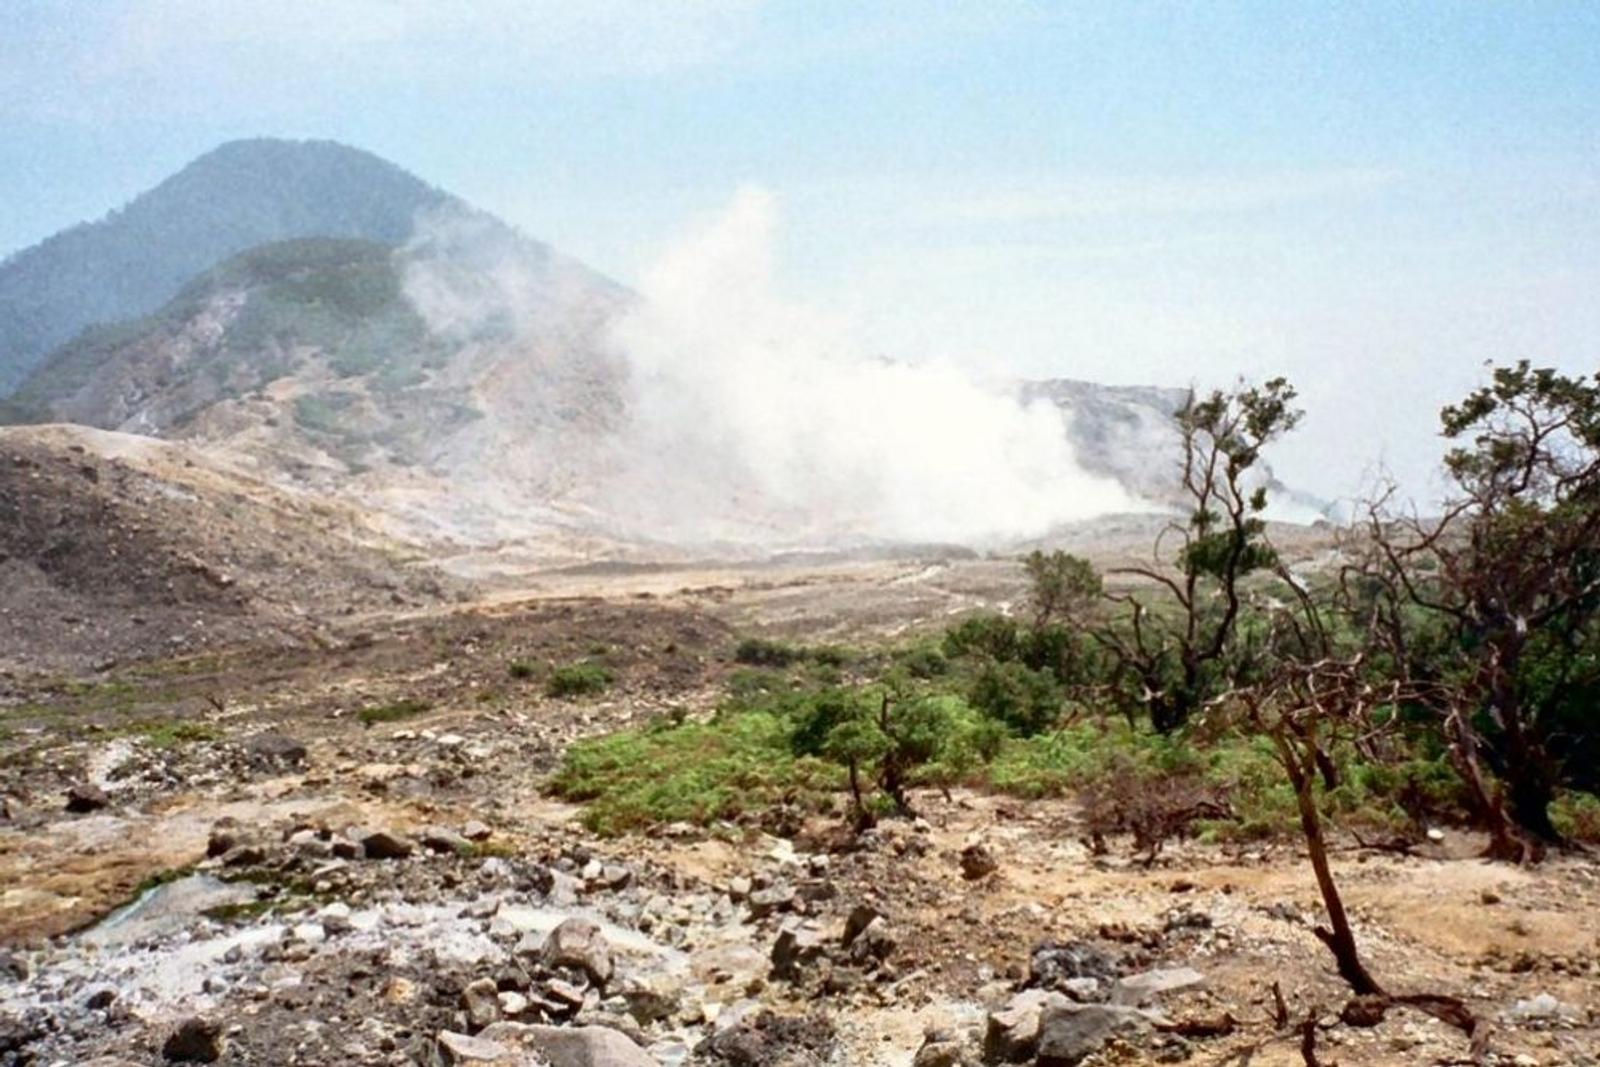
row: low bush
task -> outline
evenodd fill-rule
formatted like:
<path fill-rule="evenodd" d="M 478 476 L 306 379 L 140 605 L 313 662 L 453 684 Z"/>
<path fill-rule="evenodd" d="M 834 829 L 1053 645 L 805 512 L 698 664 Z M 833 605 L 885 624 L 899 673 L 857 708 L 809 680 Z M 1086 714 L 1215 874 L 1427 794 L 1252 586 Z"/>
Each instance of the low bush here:
<path fill-rule="evenodd" d="M 600 694 L 610 687 L 614 680 L 612 672 L 605 666 L 589 661 L 560 666 L 554 669 L 545 684 L 545 692 L 547 696 L 559 698 L 591 696 Z"/>
<path fill-rule="evenodd" d="M 1057 725 L 1062 715 L 1064 703 L 1060 687 L 1052 675 L 1017 662 L 997 662 L 985 665 L 971 686 L 968 700 L 979 712 L 1000 723 L 1019 736 L 1032 736 Z"/>
<path fill-rule="evenodd" d="M 364 707 L 357 712 L 358 720 L 369 726 L 376 724 L 403 720 L 427 712 L 432 706 L 426 702 L 408 698 L 381 705 Z"/>
<path fill-rule="evenodd" d="M 781 716 L 763 711 L 722 715 L 708 723 L 676 723 L 664 719 L 652 726 L 576 743 L 568 750 L 562 767 L 550 786 L 555 795 L 586 803 L 584 823 L 597 832 L 612 834 L 670 822 L 706 824 L 784 803 L 821 804 L 844 784 L 839 769 L 816 758 L 793 754 L 789 723 Z"/>

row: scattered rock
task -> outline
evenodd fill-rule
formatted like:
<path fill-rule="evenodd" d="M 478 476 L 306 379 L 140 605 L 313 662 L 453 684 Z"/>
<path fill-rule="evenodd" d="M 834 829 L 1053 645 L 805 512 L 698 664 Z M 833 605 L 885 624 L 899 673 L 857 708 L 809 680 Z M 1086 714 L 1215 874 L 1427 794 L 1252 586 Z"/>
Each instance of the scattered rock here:
<path fill-rule="evenodd" d="M 1026 985 L 1031 988 L 1056 989 L 1064 990 L 1066 979 L 1091 978 L 1108 981 L 1117 977 L 1121 967 L 1118 961 L 1104 950 L 1089 942 L 1083 941 L 1057 942 L 1049 941 L 1036 946 L 1030 955 L 1029 976 Z"/>
<path fill-rule="evenodd" d="M 1581 1019 L 1582 1013 L 1579 1009 L 1565 1003 L 1548 993 L 1541 993 L 1531 998 L 1516 1001 L 1507 1014 L 1511 1020 L 1526 1022 L 1574 1021 Z"/>
<path fill-rule="evenodd" d="M 65 810 L 70 813 L 89 813 L 108 807 L 109 800 L 104 791 L 94 785 L 86 783 L 78 783 L 70 787 L 66 797 Z"/>
<path fill-rule="evenodd" d="M 415 851 L 416 845 L 410 838 L 385 830 L 378 830 L 360 833 L 357 838 L 366 857 L 374 859 L 401 859 L 411 856 Z"/>
<path fill-rule="evenodd" d="M 500 1014 L 498 985 L 493 978 L 480 978 L 469 983 L 462 989 L 461 1002 L 473 1027 L 480 1030 L 498 1021 Z"/>
<path fill-rule="evenodd" d="M 162 1056 L 169 1062 L 212 1063 L 219 1059 L 223 1051 L 222 1028 L 218 1023 L 194 1015 L 182 1021 L 163 1043 Z"/>
<path fill-rule="evenodd" d="M 461 827 L 461 835 L 472 842 L 480 842 L 485 841 L 492 837 L 494 831 L 486 824 L 477 820 L 469 820 Z"/>
<path fill-rule="evenodd" d="M 980 880 L 996 872 L 999 867 L 998 861 L 989 848 L 980 842 L 974 842 L 963 849 L 960 855 L 960 866 L 963 877 L 970 881 Z"/>
<path fill-rule="evenodd" d="M 440 1060 L 448 1067 L 477 1067 L 490 1064 L 510 1064 L 519 1059 L 513 1051 L 494 1041 L 442 1029 L 436 1036 L 436 1045 Z"/>
<path fill-rule="evenodd" d="M 781 884 L 752 891 L 748 896 L 749 911 L 752 919 L 761 919 L 781 911 L 788 911 L 792 909 L 797 895 L 795 890 L 792 886 Z"/>
<path fill-rule="evenodd" d="M 479 1037 L 505 1047 L 523 1050 L 539 1057 L 537 1062 L 554 1067 L 659 1067 L 656 1061 L 625 1034 L 609 1027 L 593 1025 L 566 1027 L 509 1023 L 497 1023 L 484 1031 Z"/>
<path fill-rule="evenodd" d="M 1374 1027 L 1382 1023 L 1386 1017 L 1389 1006 L 1388 998 L 1377 995 L 1358 995 L 1351 998 L 1344 1006 L 1340 1013 L 1340 1019 L 1347 1025 L 1359 1028 L 1367 1028 Z"/>
<path fill-rule="evenodd" d="M 244 750 L 251 763 L 260 766 L 276 766 L 287 767 L 304 765 L 308 758 L 308 750 L 305 744 L 285 734 L 269 731 L 252 736 L 243 743 Z"/>
<path fill-rule="evenodd" d="M 821 958 L 825 951 L 824 940 L 820 931 L 810 924 L 791 918 L 783 924 L 771 951 L 772 973 L 775 978 L 792 981 L 798 977 L 803 966 Z"/>
<path fill-rule="evenodd" d="M 1060 993 L 1040 990 L 1028 990 L 1014 996 L 1005 1008 L 990 1014 L 987 1019 L 983 1044 L 983 1059 L 990 1063 L 1021 1063 L 1033 1059 L 1038 1049 L 1043 1009 L 1068 1003 Z"/>
<path fill-rule="evenodd" d="M 1038 1050 L 1035 1062 L 1038 1067 L 1075 1067 L 1091 1054 L 1101 1049 L 1116 1035 L 1141 1032 L 1150 1029 L 1151 1024 L 1147 1017 L 1135 1009 L 1110 1005 L 1055 1004 L 1045 1008 L 1041 1015 Z"/>
<path fill-rule="evenodd" d="M 1205 976 L 1192 968 L 1181 967 L 1151 970 L 1118 979 L 1112 986 L 1110 1000 L 1112 1004 L 1127 1006 L 1138 1006 L 1146 1004 L 1165 994 L 1194 988 L 1205 984 Z"/>
<path fill-rule="evenodd" d="M 541 955 L 543 962 L 549 966 L 567 966 L 581 968 L 602 989 L 613 975 L 613 961 L 609 946 L 598 925 L 589 919 L 572 918 L 564 921 L 550 932 L 543 945 Z"/>
<path fill-rule="evenodd" d="M 460 854 L 468 852 L 472 849 L 472 844 L 466 837 L 444 827 L 436 826 L 429 826 L 418 835 L 422 845 L 431 851 L 446 854 Z"/>

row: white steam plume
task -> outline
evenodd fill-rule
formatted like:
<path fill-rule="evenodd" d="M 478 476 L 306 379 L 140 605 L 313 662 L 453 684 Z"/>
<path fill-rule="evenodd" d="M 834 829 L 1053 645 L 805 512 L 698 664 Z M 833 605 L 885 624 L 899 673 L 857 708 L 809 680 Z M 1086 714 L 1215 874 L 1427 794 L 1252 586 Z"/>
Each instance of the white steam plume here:
<path fill-rule="evenodd" d="M 776 212 L 773 197 L 760 189 L 744 188 L 720 218 L 671 249 L 644 278 L 643 301 L 620 320 L 612 335 L 629 371 L 626 424 L 619 442 L 620 475 L 608 494 L 610 508 L 669 540 L 740 538 L 796 543 L 857 538 L 978 544 L 1039 535 L 1060 523 L 1142 508 L 1115 482 L 1088 474 L 1076 462 L 1059 410 L 1047 402 L 1025 406 L 1009 391 L 992 390 L 953 366 L 893 364 L 867 355 L 836 326 L 781 299 L 773 292 L 771 251 Z"/>

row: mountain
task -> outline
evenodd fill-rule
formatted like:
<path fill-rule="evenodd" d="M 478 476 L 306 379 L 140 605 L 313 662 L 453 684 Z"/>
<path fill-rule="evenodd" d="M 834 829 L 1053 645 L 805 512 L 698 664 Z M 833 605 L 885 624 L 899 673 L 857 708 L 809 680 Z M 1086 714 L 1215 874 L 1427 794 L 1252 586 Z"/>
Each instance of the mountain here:
<path fill-rule="evenodd" d="M 225 143 L 102 220 L 70 228 L 0 262 L 0 396 L 4 396 L 49 352 L 88 326 L 136 318 L 156 311 L 199 274 L 229 256 L 265 243 L 300 237 L 335 237 L 398 244 L 411 236 L 418 212 L 460 204 L 455 199 L 375 155 L 332 142 L 259 139 Z"/>
<path fill-rule="evenodd" d="M 65 423 L 189 443 L 283 489 L 360 506 L 394 536 L 426 546 L 563 545 L 575 555 L 611 544 L 663 551 L 698 545 L 720 552 L 903 539 L 926 526 L 919 482 L 904 484 L 909 520 L 885 533 L 874 488 L 880 457 L 818 453 L 812 426 L 845 410 L 803 414 L 800 437 L 766 435 L 775 397 L 719 388 L 737 368 L 702 362 L 698 336 L 666 365 L 627 347 L 647 309 L 628 289 L 364 152 L 317 142 L 240 142 L 207 155 L 93 231 L 101 242 L 122 239 L 130 215 L 151 226 L 163 211 L 188 220 L 159 244 L 197 257 L 205 239 L 287 228 L 319 231 L 250 245 L 195 268 L 162 301 L 131 316 L 90 325 L 34 361 L 0 408 L 0 423 Z M 1054 405 L 1087 481 L 1066 489 L 1117 499 L 1176 504 L 1180 448 L 1174 416 L 1188 394 L 1182 389 L 1110 387 L 1065 379 L 1021 384 L 1020 400 Z M 1061 469 L 1059 449 L 1030 452 Z M 857 381 L 847 375 L 830 384 L 847 391 Z M 943 475 L 916 467 L 912 480 Z"/>
<path fill-rule="evenodd" d="M 243 461 L 280 484 L 361 498 L 376 512 L 396 514 L 409 535 L 492 539 L 521 531 L 551 502 L 593 480 L 601 442 L 620 418 L 622 370 L 601 335 L 632 298 L 625 289 L 481 213 L 452 205 L 424 214 L 419 234 L 403 248 L 353 238 L 304 238 L 264 244 L 237 254 L 197 276 L 150 316 L 89 328 L 36 364 L 0 412 L 0 423 L 63 423 L 199 443 Z"/>

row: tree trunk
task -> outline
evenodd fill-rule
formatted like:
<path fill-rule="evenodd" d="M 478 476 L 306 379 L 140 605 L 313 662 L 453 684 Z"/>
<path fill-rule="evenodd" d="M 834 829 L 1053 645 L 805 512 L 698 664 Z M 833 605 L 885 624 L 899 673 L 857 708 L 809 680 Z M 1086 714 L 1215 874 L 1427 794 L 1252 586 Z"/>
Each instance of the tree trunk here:
<path fill-rule="evenodd" d="M 1356 941 L 1330 868 L 1326 842 L 1314 795 L 1314 758 L 1309 752 L 1302 758 L 1293 741 L 1279 732 L 1274 737 L 1296 794 L 1298 811 L 1311 862 L 1331 928 L 1317 927 L 1313 931 L 1334 956 L 1339 974 L 1357 995 L 1384 995 L 1382 989 L 1367 971 L 1360 959 Z M 1305 745 L 1314 750 L 1315 743 L 1308 738 Z"/>
<path fill-rule="evenodd" d="M 1451 710 L 1445 721 L 1445 733 L 1449 743 L 1452 761 L 1467 787 L 1479 819 L 1490 834 L 1490 843 L 1484 854 L 1488 858 L 1523 864 L 1537 860 L 1543 853 L 1532 838 L 1526 837 L 1507 811 L 1504 798 L 1489 788 L 1477 752 L 1475 732 L 1465 721 L 1460 709 Z"/>

